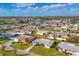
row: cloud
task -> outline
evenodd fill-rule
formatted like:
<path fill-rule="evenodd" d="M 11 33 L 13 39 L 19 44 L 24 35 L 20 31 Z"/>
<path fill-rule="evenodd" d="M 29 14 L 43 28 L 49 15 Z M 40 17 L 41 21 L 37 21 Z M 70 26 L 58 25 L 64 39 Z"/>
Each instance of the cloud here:
<path fill-rule="evenodd" d="M 43 8 L 64 8 L 66 6 L 70 6 L 74 4 L 72 3 L 66 3 L 64 4 L 54 4 L 43 6 Z"/>
<path fill-rule="evenodd" d="M 12 6 L 16 7 L 18 9 L 23 9 L 27 11 L 27 10 L 30 11 L 34 11 L 45 12 L 51 9 L 51 10 L 54 9 L 60 9 L 66 7 L 64 6 L 69 6 L 74 4 L 72 3 L 68 3 L 56 4 L 46 5 L 40 6 L 42 7 L 36 6 L 34 7 L 35 4 L 33 3 L 18 3 L 16 4 L 12 4 Z"/>
<path fill-rule="evenodd" d="M 51 5 L 48 7 L 53 8 L 61 8 L 66 6 L 66 4 L 54 4 L 56 5 Z"/>
<path fill-rule="evenodd" d="M 35 5 L 31 3 L 16 3 L 18 4 L 13 4 L 11 5 L 17 8 L 28 7 Z"/>

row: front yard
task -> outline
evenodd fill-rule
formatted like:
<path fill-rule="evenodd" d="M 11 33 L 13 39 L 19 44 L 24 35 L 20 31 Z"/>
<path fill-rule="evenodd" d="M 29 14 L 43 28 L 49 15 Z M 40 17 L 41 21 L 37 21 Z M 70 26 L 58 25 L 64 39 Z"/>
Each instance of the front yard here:
<path fill-rule="evenodd" d="M 27 44 L 20 43 L 22 42 L 18 42 L 13 44 L 12 45 L 10 45 L 16 49 L 20 49 L 24 50 L 33 44 L 28 42 Z"/>
<path fill-rule="evenodd" d="M 49 48 L 49 49 L 42 46 L 36 46 L 32 48 L 31 51 L 32 52 L 42 56 L 65 56 L 67 55 L 63 52 L 60 52 L 58 51 L 54 48 Z"/>

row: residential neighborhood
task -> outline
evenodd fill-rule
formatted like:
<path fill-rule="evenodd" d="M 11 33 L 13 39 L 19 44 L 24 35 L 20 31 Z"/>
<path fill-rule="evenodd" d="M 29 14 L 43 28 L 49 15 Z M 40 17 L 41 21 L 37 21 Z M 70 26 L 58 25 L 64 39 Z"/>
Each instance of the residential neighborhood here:
<path fill-rule="evenodd" d="M 52 16 L 48 17 L 0 17 L 0 55 L 3 56 L 79 56 L 79 22 L 78 24 L 79 20 L 79 17 L 77 16 L 70 17 L 68 16 Z M 73 23 L 73 20 L 74 22 L 76 17 L 76 21 L 77 22 Z"/>

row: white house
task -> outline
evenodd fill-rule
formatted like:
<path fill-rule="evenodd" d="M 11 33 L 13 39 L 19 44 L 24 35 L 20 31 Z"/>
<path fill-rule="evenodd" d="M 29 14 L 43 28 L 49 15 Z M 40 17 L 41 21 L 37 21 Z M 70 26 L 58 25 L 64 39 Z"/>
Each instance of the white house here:
<path fill-rule="evenodd" d="M 43 35 L 48 33 L 48 31 L 40 30 L 39 29 L 36 33 L 36 34 Z"/>
<path fill-rule="evenodd" d="M 46 48 L 49 48 L 53 45 L 54 41 L 45 39 L 37 39 L 33 41 L 32 44 L 35 45 L 42 45 Z"/>

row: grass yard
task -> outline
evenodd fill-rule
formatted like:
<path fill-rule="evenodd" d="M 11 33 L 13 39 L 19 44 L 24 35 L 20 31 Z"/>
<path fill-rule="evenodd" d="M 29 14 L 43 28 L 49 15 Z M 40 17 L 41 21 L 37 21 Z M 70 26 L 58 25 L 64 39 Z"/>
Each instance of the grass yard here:
<path fill-rule="evenodd" d="M 0 39 L 0 44 L 3 44 L 9 41 L 9 39 Z"/>
<path fill-rule="evenodd" d="M 49 49 L 42 46 L 36 46 L 32 48 L 31 51 L 32 52 L 42 56 L 65 56 L 67 55 L 63 52 L 60 52 L 55 49 L 56 48 L 51 48 Z"/>
<path fill-rule="evenodd" d="M 10 46 L 14 47 L 16 49 L 20 49 L 24 50 L 33 44 L 31 43 L 24 44 L 19 42 L 17 43 L 15 43 Z"/>
<path fill-rule="evenodd" d="M 11 52 L 5 51 L 0 48 L 0 54 L 2 54 L 4 56 L 20 56 L 17 54 L 13 51 Z"/>

